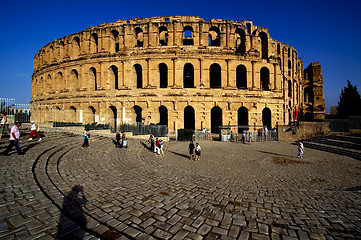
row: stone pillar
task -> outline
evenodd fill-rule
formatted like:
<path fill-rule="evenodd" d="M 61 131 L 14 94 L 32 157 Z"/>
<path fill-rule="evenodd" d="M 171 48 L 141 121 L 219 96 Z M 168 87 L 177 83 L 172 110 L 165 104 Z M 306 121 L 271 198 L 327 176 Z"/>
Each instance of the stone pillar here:
<path fill-rule="evenodd" d="M 199 70 L 200 74 L 199 72 L 200 76 L 200 83 L 199 87 L 201 88 L 205 88 L 205 86 L 202 80 L 202 59 L 201 58 L 197 59 L 199 60 Z"/>
<path fill-rule="evenodd" d="M 121 86 L 122 90 L 124 88 L 126 88 L 125 83 L 125 63 L 123 59 L 121 62 L 121 74 L 122 72 Z"/>
<path fill-rule="evenodd" d="M 230 59 L 225 59 L 227 68 L 226 71 L 226 85 L 227 83 L 226 88 L 230 88 L 230 81 L 229 77 L 230 79 L 229 68 L 229 63 Z"/>
<path fill-rule="evenodd" d="M 273 64 L 274 68 L 274 83 L 273 88 L 274 90 L 278 90 L 277 79 L 277 64 L 275 63 Z"/>
<path fill-rule="evenodd" d="M 252 90 L 256 89 L 255 78 L 255 70 L 254 66 L 255 62 L 253 61 L 251 61 L 252 65 Z"/>

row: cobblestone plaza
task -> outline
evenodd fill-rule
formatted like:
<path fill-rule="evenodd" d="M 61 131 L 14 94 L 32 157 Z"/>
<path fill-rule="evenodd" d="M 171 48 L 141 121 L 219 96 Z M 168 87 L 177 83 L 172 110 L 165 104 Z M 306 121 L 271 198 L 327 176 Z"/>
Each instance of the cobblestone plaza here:
<path fill-rule="evenodd" d="M 45 129 L 43 142 L 26 141 L 27 135 L 19 139 L 26 155 L 18 155 L 13 151 L 10 156 L 0 156 L 1 169 L 0 226 L 0 239 L 361 239 L 361 165 L 360 136 L 338 136 L 306 141 L 304 159 L 297 159 L 297 147 L 291 143 L 279 142 L 264 142 L 249 144 L 209 141 L 200 143 L 202 150 L 201 160 L 196 162 L 188 159 L 187 142 L 167 142 L 164 156 L 150 153 L 145 142 L 141 140 L 131 140 L 127 149 L 115 149 L 110 137 L 93 134 L 90 140 L 91 149 L 81 149 L 82 136 L 70 133 L 54 132 Z M 3 138 L 0 143 L 0 152 L 4 150 L 9 141 Z"/>

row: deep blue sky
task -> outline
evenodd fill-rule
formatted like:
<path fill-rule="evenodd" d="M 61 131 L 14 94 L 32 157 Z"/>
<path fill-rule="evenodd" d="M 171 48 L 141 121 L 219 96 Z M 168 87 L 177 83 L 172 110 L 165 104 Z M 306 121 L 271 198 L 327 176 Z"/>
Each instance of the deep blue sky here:
<path fill-rule="evenodd" d="M 0 0 L 0 97 L 7 97 L 16 98 L 16 103 L 28 103 L 31 99 L 31 79 L 33 68 L 33 58 L 36 52 L 42 47 L 53 40 L 85 29 L 90 26 L 113 22 L 119 19 L 125 20 L 140 17 L 183 15 L 196 15 L 208 21 L 212 18 L 226 19 L 239 21 L 250 20 L 256 25 L 268 28 L 271 37 L 296 48 L 306 67 L 313 61 L 320 61 L 324 82 L 324 93 L 327 113 L 331 106 L 337 105 L 341 89 L 346 86 L 348 79 L 353 85 L 357 85 L 360 93 L 361 82 L 361 0 L 335 0 L 279 1 L 275 0 L 271 1 L 256 0 L 252 1 L 233 0 L 229 1 L 210 0 L 206 1 L 141 1 L 125 0 L 111 1 L 106 0 L 96 1 L 90 0 L 36 1 L 22 0 L 18 1 Z"/>

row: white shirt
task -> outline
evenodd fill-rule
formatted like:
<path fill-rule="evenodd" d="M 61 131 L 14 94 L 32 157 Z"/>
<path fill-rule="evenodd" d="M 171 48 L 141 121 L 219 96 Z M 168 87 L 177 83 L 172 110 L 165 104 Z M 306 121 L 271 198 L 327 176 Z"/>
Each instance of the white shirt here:
<path fill-rule="evenodd" d="M 13 136 L 13 132 L 14 134 L 16 139 L 19 139 L 20 135 L 20 133 L 18 128 L 15 124 L 13 127 L 12 125 L 10 132 L 10 136 L 9 140 L 15 140 Z"/>
<path fill-rule="evenodd" d="M 195 147 L 195 151 L 198 151 L 196 152 L 201 151 L 201 147 L 199 145 Z"/>
<path fill-rule="evenodd" d="M 37 130 L 36 125 L 36 123 L 32 124 L 31 125 L 30 131 L 31 130 L 32 131 Z"/>

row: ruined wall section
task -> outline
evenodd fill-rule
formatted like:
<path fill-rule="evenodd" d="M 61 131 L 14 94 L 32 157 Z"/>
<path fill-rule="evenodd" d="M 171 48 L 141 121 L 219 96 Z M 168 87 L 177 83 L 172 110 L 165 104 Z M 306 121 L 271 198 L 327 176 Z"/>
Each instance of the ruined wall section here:
<path fill-rule="evenodd" d="M 171 16 L 167 17 L 138 18 L 90 27 L 83 31 L 69 35 L 51 42 L 38 51 L 34 58 L 33 88 L 32 101 L 34 117 L 38 121 L 49 121 L 54 120 L 95 121 L 104 123 L 111 122 L 116 108 L 118 122 L 136 122 L 134 106 L 140 106 L 146 122 L 159 123 L 159 106 L 167 107 L 170 130 L 175 130 L 183 127 L 185 107 L 190 106 L 194 108 L 197 120 L 195 124 L 197 129 L 210 126 L 210 111 L 215 106 L 221 107 L 223 116 L 223 124 L 238 125 L 237 112 L 242 106 L 248 109 L 248 125 L 262 125 L 262 112 L 266 107 L 272 111 L 272 126 L 287 123 L 292 120 L 296 110 L 300 111 L 303 105 L 302 92 L 303 64 L 294 48 L 271 38 L 267 29 L 253 25 L 251 21 L 236 21 L 213 19 L 207 22 L 196 16 Z M 186 65 L 193 67 L 194 87 L 188 87 L 184 85 Z M 219 72 L 219 82 L 212 86 L 214 69 Z M 60 119 L 56 112 L 67 109 L 71 116 L 65 116 Z M 165 69 L 167 77 L 166 88 L 159 83 Z M 239 87 L 240 71 L 246 82 Z"/>

